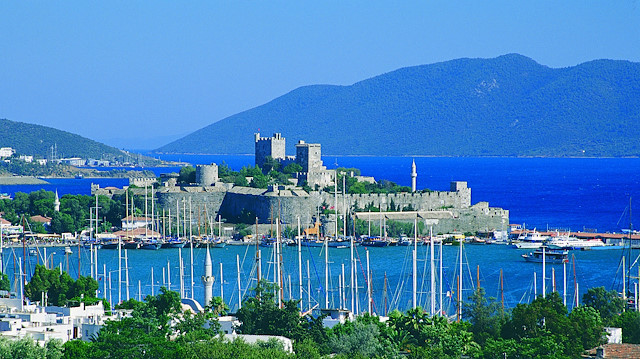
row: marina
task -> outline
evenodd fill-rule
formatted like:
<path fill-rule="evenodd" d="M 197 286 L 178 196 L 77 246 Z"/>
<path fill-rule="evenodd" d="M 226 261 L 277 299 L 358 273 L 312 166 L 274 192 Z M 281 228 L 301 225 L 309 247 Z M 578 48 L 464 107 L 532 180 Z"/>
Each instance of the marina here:
<path fill-rule="evenodd" d="M 94 249 L 75 246 L 36 248 L 38 254 L 25 257 L 27 279 L 37 262 L 42 264 L 46 257 L 48 267 L 66 269 L 75 279 L 80 265 L 82 275 L 95 277 L 100 283 L 99 296 L 105 296 L 113 303 L 138 295 L 138 287 L 142 296 L 156 292 L 161 286 L 180 291 L 183 297 L 203 300 L 204 288 L 199 279 L 203 272 L 206 248 L 162 248 L 158 250 L 122 250 L 120 268 L 129 280 L 118 285 L 118 250 Z M 505 307 L 510 307 L 532 300 L 535 290 L 533 277 L 538 276 L 538 288 L 541 284 L 542 268 L 539 263 L 531 263 L 522 259 L 528 252 L 502 245 L 465 245 L 462 258 L 463 298 L 467 298 L 478 285 L 477 279 L 490 297 L 498 298 L 504 296 Z M 394 309 L 406 310 L 412 306 L 412 246 L 372 247 L 354 246 L 355 271 L 358 285 L 356 303 L 361 312 L 368 304 L 366 288 L 367 279 L 366 258 L 369 257 L 372 304 L 375 312 L 381 314 Z M 214 268 L 225 268 L 224 283 L 219 283 L 220 273 L 214 273 L 214 296 L 222 295 L 233 311 L 240 305 L 239 299 L 255 286 L 257 275 L 256 250 L 260 251 L 261 272 L 265 279 L 274 280 L 276 246 L 264 247 L 230 245 L 211 251 Z M 349 292 L 349 278 L 343 283 L 342 266 L 350 267 L 350 250 L 329 248 L 329 261 L 325 264 L 326 248 L 306 246 L 301 249 L 304 294 L 301 299 L 303 308 L 324 307 L 326 297 L 329 307 L 345 306 L 344 292 Z M 570 273 L 566 281 L 580 283 L 578 297 L 591 287 L 602 286 L 608 289 L 621 285 L 620 261 L 624 250 L 613 249 L 608 251 L 575 251 L 565 259 L 563 254 L 561 264 L 575 266 L 575 277 Z M 438 288 L 443 287 L 436 297 L 443 296 L 443 310 L 453 314 L 455 310 L 456 283 L 460 272 L 460 248 L 456 246 L 443 246 L 435 244 L 433 266 Z M 283 295 L 285 299 L 299 299 L 298 254 L 297 246 L 277 246 L 282 257 L 279 277 L 283 279 Z M 416 246 L 417 303 L 425 308 L 431 308 L 431 295 L 429 282 L 431 267 L 431 245 Z M 22 247 L 10 247 L 3 250 L 3 265 L 13 284 L 17 279 L 13 274 L 22 258 Z M 565 290 L 557 289 L 570 303 L 575 303 L 576 294 L 572 285 Z M 552 288 L 552 282 L 562 283 L 557 270 L 552 278 L 550 270 L 546 275 L 546 288 Z M 499 284 L 500 271 L 504 273 L 504 285 L 502 293 Z M 442 253 L 442 280 L 438 273 L 439 259 Z M 193 252 L 193 278 L 190 270 L 191 256 Z M 553 255 L 549 254 L 548 263 L 554 263 Z"/>

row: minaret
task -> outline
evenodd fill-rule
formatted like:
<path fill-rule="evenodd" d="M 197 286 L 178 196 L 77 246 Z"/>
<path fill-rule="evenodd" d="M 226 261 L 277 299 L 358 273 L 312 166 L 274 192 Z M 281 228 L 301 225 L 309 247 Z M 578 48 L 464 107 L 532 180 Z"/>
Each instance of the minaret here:
<path fill-rule="evenodd" d="M 207 246 L 207 250 L 205 262 L 205 272 L 202 277 L 202 281 L 205 287 L 205 298 L 203 306 L 209 305 L 213 296 L 213 286 L 214 278 L 212 274 L 212 262 L 209 250 Z"/>
<path fill-rule="evenodd" d="M 416 192 L 416 186 L 417 174 L 415 160 L 413 160 L 411 170 L 411 184 L 412 192 Z"/>
<path fill-rule="evenodd" d="M 56 188 L 54 203 L 53 203 L 55 212 L 59 212 L 60 210 L 60 202 L 57 190 Z"/>

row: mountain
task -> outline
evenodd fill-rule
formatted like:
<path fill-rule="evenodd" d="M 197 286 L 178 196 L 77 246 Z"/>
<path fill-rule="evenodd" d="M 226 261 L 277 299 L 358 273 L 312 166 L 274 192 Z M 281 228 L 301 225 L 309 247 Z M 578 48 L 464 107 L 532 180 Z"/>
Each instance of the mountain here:
<path fill-rule="evenodd" d="M 626 61 L 597 60 L 566 68 L 552 69 L 519 54 L 510 54 L 491 59 L 460 59 L 427 65 L 403 68 L 347 86 L 316 85 L 298 88 L 265 104 L 221 120 L 160 148 L 156 152 L 230 154 L 253 153 L 253 133 L 258 131 L 267 136 L 279 131 L 287 140 L 287 153 L 294 153 L 293 146 L 299 140 L 321 143 L 323 154 L 342 155 L 423 155 L 446 156 L 640 156 L 640 64 Z"/>
<path fill-rule="evenodd" d="M 112 160 L 117 160 L 123 162 L 131 161 L 130 154 L 126 152 L 83 137 L 75 134 L 45 126 L 12 121 L 5 119 L 0 119 L 0 147 L 11 147 L 15 149 L 17 153 L 43 158 L 51 158 L 52 154 L 52 147 L 56 148 L 57 158 L 70 157 L 75 157 Z M 138 155 L 134 154 L 134 158 L 138 160 Z"/>

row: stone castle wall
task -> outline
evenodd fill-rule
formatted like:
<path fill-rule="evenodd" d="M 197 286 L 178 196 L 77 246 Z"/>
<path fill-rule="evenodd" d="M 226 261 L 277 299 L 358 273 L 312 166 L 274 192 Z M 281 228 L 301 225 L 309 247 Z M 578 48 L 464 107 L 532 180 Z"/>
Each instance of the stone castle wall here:
<path fill-rule="evenodd" d="M 191 198 L 192 217 L 195 222 L 199 212 L 202 217 L 206 211 L 209 217 L 217 218 L 219 214 L 229 222 L 236 218 L 250 216 L 252 224 L 256 215 L 260 224 L 266 224 L 279 218 L 287 226 L 296 226 L 298 216 L 303 226 L 310 226 L 317 218 L 323 202 L 331 208 L 335 206 L 333 194 L 322 192 L 308 193 L 299 189 L 284 190 L 275 188 L 267 190 L 242 187 L 235 187 L 228 190 L 200 187 L 178 187 L 174 188 L 162 188 L 157 192 L 158 208 L 170 210 L 174 216 L 178 200 L 181 216 L 185 204 L 189 213 L 189 198 Z M 471 207 L 471 189 L 463 182 L 453 182 L 452 187 L 457 191 L 449 192 L 440 191 L 436 192 L 385 194 L 353 194 L 344 196 L 338 195 L 338 213 L 344 213 L 343 202 L 349 209 L 356 205 L 361 208 L 370 203 L 386 212 L 392 202 L 396 208 L 403 208 L 409 205 L 418 211 L 442 211 L 444 208 L 449 215 L 425 220 L 434 226 L 436 232 L 465 231 L 473 231 L 499 229 L 508 225 L 508 211 L 498 208 L 490 208 L 485 201 Z M 327 235 L 333 232 L 333 224 L 326 227 Z"/>
<path fill-rule="evenodd" d="M 452 182 L 451 186 L 457 190 L 453 191 L 441 191 L 386 194 L 345 194 L 347 195 L 338 194 L 337 208 L 340 213 L 344 213 L 343 201 L 349 209 L 357 205 L 361 209 L 370 204 L 384 211 L 389 211 L 392 203 L 397 211 L 410 205 L 414 210 L 421 211 L 427 211 L 448 208 L 469 208 L 471 205 L 471 189 L 467 187 L 466 182 Z M 324 191 L 321 195 L 322 200 L 330 206 L 335 206 L 335 195 Z"/>

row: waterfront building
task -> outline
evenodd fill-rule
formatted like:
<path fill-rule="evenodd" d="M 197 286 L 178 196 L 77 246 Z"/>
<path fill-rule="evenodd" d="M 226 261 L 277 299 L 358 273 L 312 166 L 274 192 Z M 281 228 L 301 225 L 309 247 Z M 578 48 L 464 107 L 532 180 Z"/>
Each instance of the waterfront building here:
<path fill-rule="evenodd" d="M 143 228 L 148 227 L 149 224 L 151 224 L 151 218 L 145 217 L 139 217 L 131 216 L 131 215 L 122 219 L 122 229 L 125 230 L 133 230 L 139 228 Z"/>

